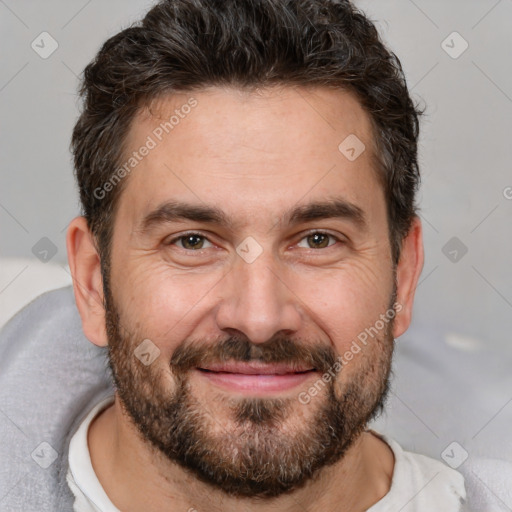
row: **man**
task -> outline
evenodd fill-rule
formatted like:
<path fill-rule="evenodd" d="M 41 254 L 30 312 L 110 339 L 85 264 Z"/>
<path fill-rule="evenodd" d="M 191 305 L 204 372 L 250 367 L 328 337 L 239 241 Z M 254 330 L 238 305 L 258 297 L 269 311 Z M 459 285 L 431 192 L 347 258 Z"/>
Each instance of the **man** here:
<path fill-rule="evenodd" d="M 73 133 L 72 147 L 83 212 L 68 227 L 67 246 L 76 302 L 86 337 L 97 347 L 107 347 L 116 393 L 92 407 L 71 437 L 67 478 L 76 511 L 301 511 L 460 511 L 466 495 L 462 475 L 432 459 L 403 451 L 397 442 L 368 429 L 368 423 L 382 410 L 387 391 L 394 342 L 410 325 L 415 290 L 423 264 L 422 229 L 416 213 L 418 110 L 411 101 L 398 59 L 384 47 L 372 23 L 348 1 L 228 0 L 166 0 L 153 7 L 142 21 L 109 39 L 86 69 L 81 89 L 85 105 Z"/>

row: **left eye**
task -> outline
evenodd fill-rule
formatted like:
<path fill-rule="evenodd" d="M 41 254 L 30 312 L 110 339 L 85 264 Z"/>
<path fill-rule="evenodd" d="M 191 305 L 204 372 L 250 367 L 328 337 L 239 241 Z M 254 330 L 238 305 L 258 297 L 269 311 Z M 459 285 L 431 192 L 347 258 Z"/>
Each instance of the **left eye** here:
<path fill-rule="evenodd" d="M 336 243 L 337 238 L 327 233 L 321 232 L 314 232 L 304 237 L 301 241 L 306 239 L 307 243 L 313 246 L 306 248 L 322 249 L 330 246 L 334 244 L 329 244 L 329 238 L 333 239 Z"/>

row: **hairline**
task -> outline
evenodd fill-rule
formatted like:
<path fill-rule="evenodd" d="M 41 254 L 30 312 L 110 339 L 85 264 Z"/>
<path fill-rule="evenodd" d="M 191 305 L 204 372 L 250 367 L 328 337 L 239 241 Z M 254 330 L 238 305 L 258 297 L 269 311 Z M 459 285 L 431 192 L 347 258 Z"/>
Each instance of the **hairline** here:
<path fill-rule="evenodd" d="M 112 176 L 128 157 L 130 138 L 133 133 L 135 124 L 143 112 L 148 112 L 152 117 L 152 107 L 160 101 L 167 101 L 178 95 L 197 92 L 212 92 L 218 89 L 227 89 L 244 93 L 251 95 L 262 89 L 276 88 L 280 90 L 289 88 L 320 89 L 343 91 L 347 93 L 355 100 L 365 113 L 369 121 L 369 131 L 370 145 L 366 144 L 366 150 L 370 150 L 370 167 L 376 177 L 384 196 L 386 211 L 386 220 L 388 227 L 388 237 L 391 247 L 392 257 L 394 252 L 393 246 L 394 242 L 391 226 L 389 197 L 388 196 L 387 173 L 381 153 L 385 151 L 384 145 L 379 136 L 379 128 L 373 116 L 365 106 L 356 90 L 343 82 L 321 83 L 312 82 L 306 83 L 278 80 L 270 82 L 262 83 L 256 82 L 248 84 L 230 83 L 202 83 L 188 87 L 183 87 L 159 91 L 155 94 L 142 96 L 137 100 L 136 105 L 132 106 L 128 125 L 124 136 L 120 142 L 118 157 L 113 168 Z M 110 226 L 106 234 L 104 256 L 110 260 L 104 263 L 110 266 L 112 244 L 115 225 L 124 190 L 132 173 L 123 178 L 115 188 L 112 198 L 108 222 Z M 98 233 L 105 234 L 101 226 Z M 101 245 L 97 239 L 98 247 Z"/>

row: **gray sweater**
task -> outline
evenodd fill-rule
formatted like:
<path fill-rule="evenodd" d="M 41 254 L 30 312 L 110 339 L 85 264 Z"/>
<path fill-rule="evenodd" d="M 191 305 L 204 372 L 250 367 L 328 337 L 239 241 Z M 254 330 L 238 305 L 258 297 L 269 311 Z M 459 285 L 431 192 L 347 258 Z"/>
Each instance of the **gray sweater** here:
<path fill-rule="evenodd" d="M 82 331 L 80 318 L 75 304 L 72 287 L 68 286 L 39 296 L 8 322 L 0 332 L 0 430 L 2 440 L 0 446 L 0 512 L 72 512 L 74 498 L 66 482 L 68 446 L 71 437 L 89 410 L 100 400 L 113 392 L 113 388 L 105 348 L 96 347 L 87 340 Z"/>

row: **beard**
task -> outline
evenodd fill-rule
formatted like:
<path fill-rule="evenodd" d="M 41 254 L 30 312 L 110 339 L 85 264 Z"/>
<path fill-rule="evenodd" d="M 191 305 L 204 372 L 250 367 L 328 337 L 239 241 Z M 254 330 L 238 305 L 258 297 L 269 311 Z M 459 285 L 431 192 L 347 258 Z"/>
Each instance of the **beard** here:
<path fill-rule="evenodd" d="M 214 488 L 235 497 L 271 498 L 293 491 L 318 478 L 322 469 L 339 462 L 366 428 L 367 424 L 382 411 L 389 389 L 389 378 L 394 341 L 392 331 L 394 316 L 368 344 L 326 384 L 320 377 L 333 371 L 337 357 L 331 346 L 323 344 L 304 344 L 295 339 L 281 336 L 256 345 L 242 335 L 224 339 L 215 344 L 185 340 L 174 351 L 169 362 L 164 364 L 160 358 L 150 365 L 144 365 L 133 354 L 143 338 L 125 330 L 123 320 L 110 292 L 108 282 L 104 281 L 109 364 L 122 409 L 150 449 L 155 450 L 196 478 Z M 190 384 L 190 372 L 203 364 L 229 361 L 283 363 L 316 369 L 323 388 L 306 406 L 297 396 L 282 398 L 241 397 L 235 398 L 210 386 L 208 400 L 199 400 Z M 389 304 L 392 310 L 396 294 L 396 284 Z M 227 427 L 221 421 L 228 419 Z"/>

